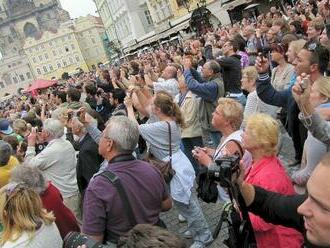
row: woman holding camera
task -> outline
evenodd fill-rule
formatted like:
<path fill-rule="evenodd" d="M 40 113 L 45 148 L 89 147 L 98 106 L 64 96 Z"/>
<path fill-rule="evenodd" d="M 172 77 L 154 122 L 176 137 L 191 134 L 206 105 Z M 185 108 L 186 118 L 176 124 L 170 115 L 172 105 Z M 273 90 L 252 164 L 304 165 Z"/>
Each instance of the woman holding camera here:
<path fill-rule="evenodd" d="M 139 101 L 134 103 L 139 111 L 149 116 L 147 123 L 139 125 L 139 130 L 140 134 L 148 144 L 150 148 L 150 153 L 158 160 L 169 161 L 169 128 L 167 122 L 170 126 L 172 157 L 172 167 L 176 172 L 170 183 L 170 191 L 174 204 L 180 214 L 188 221 L 188 229 L 191 233 L 194 240 L 191 248 L 201 248 L 211 243 L 213 239 L 206 220 L 196 198 L 191 191 L 195 180 L 195 172 L 189 160 L 180 149 L 181 136 L 181 132 L 180 128 L 184 125 L 184 120 L 179 107 L 174 101 L 171 95 L 164 91 L 158 91 L 152 99 L 147 100 L 141 90 L 136 87 L 133 91 L 133 96 Z M 127 108 L 129 118 L 136 121 L 131 98 L 127 97 L 124 102 Z"/>
<path fill-rule="evenodd" d="M 265 114 L 256 114 L 248 118 L 245 130 L 242 135 L 242 139 L 243 147 L 251 153 L 253 162 L 249 169 L 246 171 L 245 180 L 247 182 L 271 191 L 287 195 L 291 195 L 295 194 L 293 186 L 280 161 L 276 156 L 279 133 L 279 129 L 277 121 L 271 117 Z M 270 224 L 266 222 L 261 218 L 249 213 L 256 238 L 258 248 L 278 247 L 276 248 L 299 248 L 302 246 L 303 238 L 298 232 L 292 229 Z"/>
<path fill-rule="evenodd" d="M 10 183 L 4 188 L 0 194 L 0 216 L 3 227 L 3 231 L 1 234 L 0 243 L 0 247 L 5 248 L 21 247 L 28 248 L 42 248 L 51 246 L 53 248 L 61 248 L 63 242 L 55 223 L 55 218 L 53 214 L 43 209 L 41 200 L 37 192 L 23 184 Z"/>

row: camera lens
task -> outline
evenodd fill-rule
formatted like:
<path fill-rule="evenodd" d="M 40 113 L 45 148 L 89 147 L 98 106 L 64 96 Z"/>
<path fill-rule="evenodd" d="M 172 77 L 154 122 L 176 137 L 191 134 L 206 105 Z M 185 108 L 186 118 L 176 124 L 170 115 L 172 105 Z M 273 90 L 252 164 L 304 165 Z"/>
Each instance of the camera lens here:
<path fill-rule="evenodd" d="M 87 248 L 100 248 L 104 247 L 104 246 L 95 241 L 90 239 L 86 236 L 80 233 L 76 232 L 70 232 L 69 235 L 68 233 L 64 239 L 64 244 L 63 248 L 76 248 L 81 245 L 85 244 Z"/>

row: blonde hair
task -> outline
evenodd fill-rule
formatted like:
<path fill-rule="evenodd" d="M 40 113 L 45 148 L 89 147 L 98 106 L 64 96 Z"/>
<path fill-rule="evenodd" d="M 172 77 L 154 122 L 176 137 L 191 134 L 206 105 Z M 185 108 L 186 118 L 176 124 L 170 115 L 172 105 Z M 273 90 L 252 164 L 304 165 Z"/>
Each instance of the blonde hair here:
<path fill-rule="evenodd" d="M 264 152 L 266 156 L 276 155 L 279 135 L 279 127 L 277 121 L 270 116 L 266 114 L 259 113 L 251 115 L 247 120 L 246 130 L 248 130 L 253 139 L 255 143 L 259 145 Z"/>
<path fill-rule="evenodd" d="M 14 131 L 18 134 L 23 134 L 28 131 L 28 127 L 26 121 L 25 121 L 22 119 L 16 119 L 13 123 L 13 127 Z"/>
<path fill-rule="evenodd" d="M 255 67 L 256 66 L 249 66 L 245 68 L 242 71 L 242 75 L 245 74 L 247 75 L 248 79 L 255 81 L 256 81 L 258 77 L 258 73 Z"/>
<path fill-rule="evenodd" d="M 233 128 L 234 130 L 238 130 L 240 127 L 242 123 L 243 119 L 243 107 L 240 103 L 233 99 L 229 98 L 219 98 L 218 103 L 218 107 L 219 109 L 222 113 L 224 117 L 230 124 Z"/>
<path fill-rule="evenodd" d="M 155 106 L 160 108 L 161 112 L 165 115 L 174 118 L 176 122 L 179 126 L 184 127 L 185 125 L 184 118 L 181 112 L 180 108 L 177 103 L 174 102 L 172 96 L 168 93 L 165 91 L 160 91 L 156 93 L 154 103 Z"/>
<path fill-rule="evenodd" d="M 48 225 L 52 224 L 56 220 L 53 214 L 48 212 L 42 207 L 42 203 L 39 194 L 35 191 L 23 184 L 13 185 L 8 184 L 6 189 L 2 190 L 0 193 L 0 204 L 1 208 L 0 211 L 2 224 L 4 229 L 1 235 L 0 246 L 4 244 L 8 241 L 14 242 L 16 240 L 21 236 L 23 232 L 27 232 L 31 238 L 32 238 L 40 224 L 44 224 Z M 9 187 L 13 186 L 15 188 L 9 193 Z"/>
<path fill-rule="evenodd" d="M 317 86 L 319 93 L 325 96 L 326 97 L 330 98 L 330 77 L 319 77 L 314 83 L 315 86 Z"/>
<path fill-rule="evenodd" d="M 296 40 L 289 43 L 289 47 L 291 47 L 291 48 L 296 55 L 305 45 L 307 41 L 303 39 L 298 39 L 300 40 Z"/>

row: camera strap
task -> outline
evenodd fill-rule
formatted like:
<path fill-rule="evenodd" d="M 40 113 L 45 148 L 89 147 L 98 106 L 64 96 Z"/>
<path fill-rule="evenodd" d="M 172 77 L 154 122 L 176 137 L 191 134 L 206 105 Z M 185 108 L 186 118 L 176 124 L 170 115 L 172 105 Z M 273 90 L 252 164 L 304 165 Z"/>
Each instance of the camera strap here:
<path fill-rule="evenodd" d="M 134 227 L 137 223 L 130 203 L 125 190 L 122 184 L 121 183 L 120 179 L 117 175 L 110 171 L 105 171 L 98 175 L 107 179 L 111 184 L 115 186 L 120 197 L 122 201 L 124 210 L 126 214 L 128 217 L 129 222 L 132 227 Z"/>

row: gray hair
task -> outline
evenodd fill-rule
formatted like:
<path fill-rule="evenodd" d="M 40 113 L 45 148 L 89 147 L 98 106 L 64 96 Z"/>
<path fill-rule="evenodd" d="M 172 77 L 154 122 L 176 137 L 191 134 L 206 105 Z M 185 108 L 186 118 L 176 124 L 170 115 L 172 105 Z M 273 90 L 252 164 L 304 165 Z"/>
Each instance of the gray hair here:
<path fill-rule="evenodd" d="M 10 182 L 21 183 L 23 183 L 30 187 L 34 190 L 39 194 L 43 193 L 46 190 L 47 186 L 47 182 L 41 171 L 36 167 L 32 167 L 25 164 L 24 164 L 14 168 L 11 172 L 11 175 Z"/>
<path fill-rule="evenodd" d="M 50 118 L 51 119 L 46 119 L 43 124 L 43 129 L 47 132 L 54 138 L 56 139 L 62 137 L 64 134 L 64 127 L 63 125 L 60 121 L 56 119 Z"/>
<path fill-rule="evenodd" d="M 0 166 L 4 166 L 8 163 L 13 152 L 13 150 L 10 144 L 4 141 L 0 140 Z"/>
<path fill-rule="evenodd" d="M 68 114 L 67 113 L 68 109 L 64 107 L 58 107 L 60 108 L 56 108 L 53 112 L 52 111 L 51 118 L 59 120 L 63 118 L 67 118 Z"/>
<path fill-rule="evenodd" d="M 119 153 L 132 153 L 136 147 L 139 139 L 139 132 L 138 125 L 127 117 L 125 116 L 114 116 L 110 118 L 109 122 L 105 131 L 105 136 L 113 140 L 116 148 Z"/>
<path fill-rule="evenodd" d="M 211 70 L 212 70 L 214 74 L 216 74 L 220 72 L 221 68 L 218 62 L 214 60 L 209 60 L 211 61 L 206 62 Z"/>

